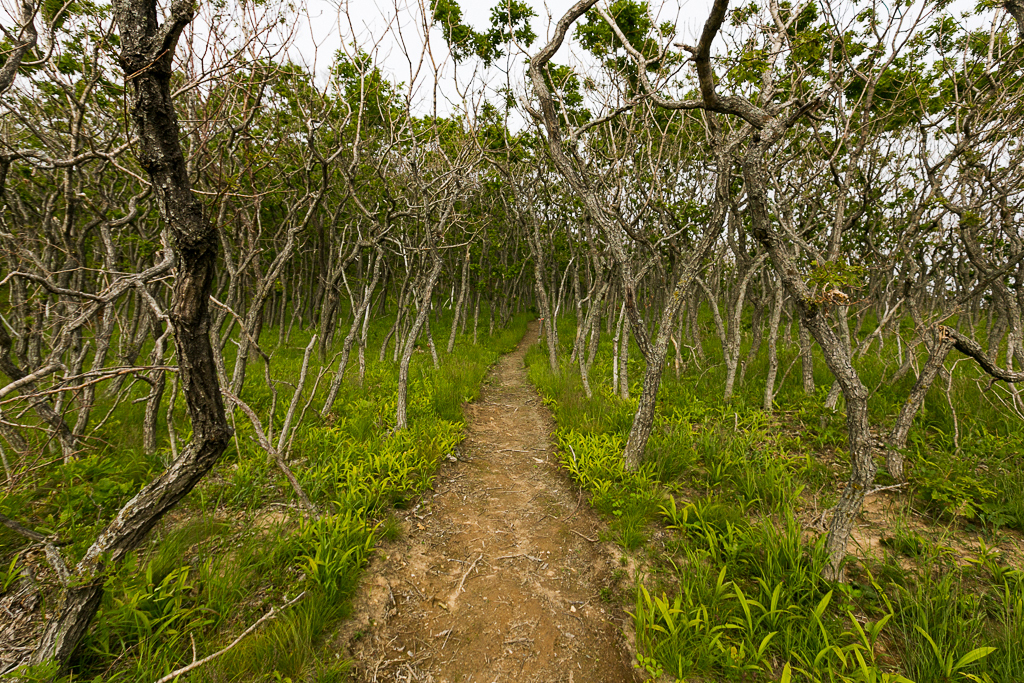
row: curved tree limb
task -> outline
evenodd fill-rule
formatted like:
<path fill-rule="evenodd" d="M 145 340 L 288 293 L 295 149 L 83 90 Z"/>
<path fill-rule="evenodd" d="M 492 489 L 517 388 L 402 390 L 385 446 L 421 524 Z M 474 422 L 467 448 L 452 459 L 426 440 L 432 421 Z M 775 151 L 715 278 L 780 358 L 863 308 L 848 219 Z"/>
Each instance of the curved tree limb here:
<path fill-rule="evenodd" d="M 38 34 L 34 22 L 37 7 L 31 0 L 21 0 L 21 29 L 18 36 L 21 41 L 7 56 L 5 62 L 0 68 L 0 93 L 4 92 L 12 85 L 18 69 L 26 53 L 36 45 Z"/>
<path fill-rule="evenodd" d="M 1024 381 L 1024 373 L 1002 368 L 994 364 L 986 355 L 979 344 L 951 327 L 939 326 L 940 334 L 952 341 L 952 347 L 975 360 L 988 375 L 994 379 L 1010 383 L 1016 383 Z"/>

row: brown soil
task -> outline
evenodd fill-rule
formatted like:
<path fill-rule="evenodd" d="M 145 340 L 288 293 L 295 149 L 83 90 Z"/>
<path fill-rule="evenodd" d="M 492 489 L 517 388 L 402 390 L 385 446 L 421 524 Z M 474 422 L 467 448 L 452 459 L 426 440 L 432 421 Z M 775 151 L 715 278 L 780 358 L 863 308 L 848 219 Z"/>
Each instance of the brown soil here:
<path fill-rule="evenodd" d="M 467 407 L 467 435 L 460 458 L 442 466 L 434 490 L 405 514 L 403 539 L 383 546 L 366 572 L 353 617 L 338 640 L 354 661 L 354 680 L 450 683 L 541 682 L 618 683 L 635 680 L 628 644 L 631 623 L 621 606 L 601 600 L 602 589 L 614 590 L 622 579 L 621 558 L 613 546 L 596 541 L 602 525 L 560 468 L 549 437 L 553 420 L 526 376 L 523 356 L 538 337 L 538 326 L 533 322 L 519 347 L 493 367 L 477 402 Z"/>
<path fill-rule="evenodd" d="M 904 525 L 907 532 L 945 548 L 960 566 L 968 566 L 979 558 L 984 547 L 989 553 L 995 552 L 1007 565 L 1018 568 L 1024 566 L 1024 538 L 1020 532 L 1009 529 L 1000 529 L 995 536 L 978 528 L 954 523 L 943 524 L 913 509 L 911 502 L 903 492 L 891 491 L 868 497 L 852 534 L 849 551 L 863 557 L 878 559 L 885 553 L 883 539 L 891 538 L 900 524 Z M 898 557 L 899 564 L 905 569 L 912 569 L 916 564 L 910 558 Z"/>

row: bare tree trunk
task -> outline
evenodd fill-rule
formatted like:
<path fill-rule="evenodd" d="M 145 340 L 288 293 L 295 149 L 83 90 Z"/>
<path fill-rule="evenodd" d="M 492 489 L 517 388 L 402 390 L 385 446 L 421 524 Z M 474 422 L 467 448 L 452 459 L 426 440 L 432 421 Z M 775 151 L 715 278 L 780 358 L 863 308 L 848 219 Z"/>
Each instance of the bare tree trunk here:
<path fill-rule="evenodd" d="M 471 292 L 466 291 L 468 298 L 462 308 L 460 329 L 459 330 L 459 334 L 464 335 L 466 334 L 468 324 L 470 303 L 473 297 Z M 468 281 L 467 283 L 467 289 L 468 287 Z"/>
<path fill-rule="evenodd" d="M 594 310 L 586 353 L 587 358 L 585 366 L 588 372 L 592 368 L 599 347 L 601 332 L 600 326 L 601 320 L 601 310 L 603 306 L 599 305 Z M 604 291 L 606 291 L 609 283 L 604 286 Z M 609 318 L 613 317 L 609 315 Z"/>
<path fill-rule="evenodd" d="M 86 552 L 58 601 L 50 603 L 46 625 L 30 657 L 32 663 L 51 659 L 66 664 L 100 605 L 107 571 L 118 564 L 145 539 L 150 529 L 204 477 L 225 449 L 232 434 L 226 420 L 209 338 L 210 317 L 208 301 L 216 265 L 217 234 L 192 192 L 179 140 L 179 131 L 170 88 L 173 58 L 178 37 L 192 19 L 194 5 L 176 2 L 160 25 L 155 0 L 114 0 L 113 13 L 120 30 L 120 63 L 126 75 L 126 98 L 136 134 L 141 167 L 147 171 L 162 216 L 171 233 L 178 259 L 170 316 L 174 329 L 181 381 L 192 421 L 192 439 L 179 458 L 123 507 Z"/>
<path fill-rule="evenodd" d="M 97 371 L 103 368 L 106 362 L 115 326 L 115 306 L 111 304 L 104 307 L 96 333 L 93 338 L 96 346 L 91 365 L 91 371 Z M 73 432 L 74 434 L 85 435 L 95 397 L 96 388 L 95 384 L 88 384 L 82 388 L 78 403 L 80 407 Z M 98 228 L 104 245 L 104 267 L 109 271 L 114 271 L 116 264 L 116 254 L 109 223 L 105 223 Z"/>
<path fill-rule="evenodd" d="M 59 441 L 65 462 L 74 457 L 77 447 L 77 440 L 61 415 L 46 398 L 39 398 L 32 401 L 33 408 L 42 420 L 52 428 Z M 30 375 L 14 363 L 10 356 L 11 349 L 13 342 L 5 326 L 0 322 L 0 370 L 13 381 L 23 380 Z M 26 393 L 31 393 L 35 392 L 35 385 L 32 381 L 21 385 L 21 390 Z"/>
<path fill-rule="evenodd" d="M 363 338 L 360 344 L 360 378 L 363 374 L 365 369 L 365 362 L 363 358 L 363 349 L 365 345 L 366 325 L 365 321 L 368 317 L 370 305 L 380 276 L 380 267 L 383 256 L 382 250 L 378 247 L 375 253 L 372 271 L 371 282 L 365 286 L 362 297 L 356 308 L 353 321 L 344 342 L 341 359 L 330 386 L 328 394 L 321 412 L 321 416 L 326 416 L 334 404 L 344 376 L 353 343 L 361 325 L 363 329 Z"/>
<path fill-rule="evenodd" d="M 476 346 L 478 343 L 479 314 L 480 299 L 482 297 L 478 291 L 476 298 L 476 302 L 474 308 L 473 342 Z"/>
<path fill-rule="evenodd" d="M 395 322 L 389 331 L 382 343 L 379 355 L 379 362 L 384 362 L 389 342 L 393 335 L 395 337 L 396 351 L 401 345 L 398 334 L 403 316 L 403 305 L 407 295 L 407 290 L 409 279 L 408 272 L 402 282 L 396 302 L 396 317 Z"/>
<path fill-rule="evenodd" d="M 769 323 L 768 346 L 768 357 L 769 365 L 764 396 L 763 409 L 770 414 L 773 409 L 775 393 L 775 383 L 779 366 L 777 350 L 777 342 L 784 295 L 783 284 L 781 279 L 775 283 L 773 305 Z"/>
<path fill-rule="evenodd" d="M 570 359 L 571 363 L 577 361 L 578 357 L 582 355 L 582 351 L 586 335 L 589 328 L 589 317 L 584 323 L 583 308 L 583 300 L 581 296 L 579 275 L 578 270 L 574 275 L 573 282 L 575 302 L 575 315 L 576 329 Z M 594 288 L 592 287 L 588 298 L 593 295 Z"/>
<path fill-rule="evenodd" d="M 85 358 L 89 351 L 92 343 L 83 340 L 83 336 L 80 329 L 71 335 L 73 340 L 70 350 L 70 359 L 66 366 L 65 378 L 63 382 L 70 392 L 80 393 L 81 377 L 84 369 Z M 55 401 L 55 410 L 63 415 L 65 411 L 64 404 L 65 400 L 73 401 L 73 397 L 69 398 L 69 392 L 61 392 Z M 69 462 L 66 457 L 65 462 Z"/>
<path fill-rule="evenodd" d="M 324 294 L 321 300 L 319 319 L 319 352 L 322 360 L 326 360 L 327 353 L 333 344 L 333 338 L 337 321 L 339 296 L 338 291 L 338 285 L 348 264 L 347 260 L 335 265 L 334 269 L 328 274 L 324 287 Z M 338 244 L 339 262 L 341 245 Z"/>
<path fill-rule="evenodd" d="M 610 287 L 611 282 L 610 278 L 604 278 L 600 284 L 595 286 L 596 292 L 591 293 L 591 299 L 586 320 L 581 337 L 582 341 L 581 348 L 578 354 L 578 359 L 581 375 L 584 379 L 584 387 L 588 397 L 590 397 L 589 375 L 595 359 L 600 339 L 600 319 L 606 293 Z M 589 342 L 587 342 L 588 331 L 589 329 Z"/>
<path fill-rule="evenodd" d="M 540 228 L 536 218 L 531 218 L 532 228 L 527 238 L 534 264 L 534 286 L 538 300 L 543 331 L 546 341 L 548 352 L 550 369 L 553 375 L 558 376 L 559 372 L 557 326 L 549 300 L 549 295 L 544 280 L 546 270 L 543 251 L 543 246 L 540 242 Z"/>
<path fill-rule="evenodd" d="M 674 370 L 675 376 L 677 383 L 681 378 L 681 371 L 685 362 L 682 353 L 682 346 L 684 330 L 685 311 L 681 310 L 678 317 L 679 320 L 676 334 L 671 338 L 674 348 L 675 353 L 674 362 Z"/>
<path fill-rule="evenodd" d="M 838 580 L 842 578 L 847 542 L 866 494 L 872 487 L 877 469 L 872 456 L 875 444 L 871 434 L 868 411 L 868 392 L 852 365 L 848 347 L 829 325 L 827 305 L 815 299 L 803 279 L 793 258 L 786 249 L 779 234 L 771 224 L 767 195 L 768 182 L 763 162 L 772 136 L 767 135 L 758 142 L 751 144 L 742 162 L 753 234 L 768 252 L 775 269 L 795 302 L 802 321 L 821 347 L 827 364 L 840 386 L 846 401 L 848 444 L 851 461 L 850 477 L 833 511 L 826 546 L 830 561 L 826 573 L 827 579 Z"/>
<path fill-rule="evenodd" d="M 612 382 L 613 393 L 619 394 L 619 381 L 620 375 L 619 371 L 620 355 L 621 346 L 620 341 L 622 334 L 624 315 L 624 308 L 620 308 L 618 319 L 615 329 L 615 334 L 613 338 Z"/>
<path fill-rule="evenodd" d="M 570 271 L 574 257 L 569 260 L 560 282 L 556 299 L 556 304 L 552 315 L 556 320 L 559 316 L 567 293 L 565 283 Z M 577 282 L 577 294 L 578 292 L 578 279 Z"/>
<path fill-rule="evenodd" d="M 768 295 L 767 291 L 763 291 L 760 295 L 753 295 L 753 309 L 751 323 L 751 335 L 752 333 L 751 345 L 747 355 L 747 362 L 754 360 L 758 356 L 764 337 L 764 332 L 765 312 Z M 763 290 L 767 288 L 762 277 Z"/>
<path fill-rule="evenodd" d="M 150 394 L 147 400 L 143 423 L 143 450 L 148 455 L 156 454 L 157 448 L 156 432 L 160 406 L 166 383 L 166 373 L 159 369 L 154 369 L 150 374 L 149 378 L 151 389 Z M 170 332 L 170 328 L 165 332 L 162 325 L 157 319 L 153 326 L 154 332 L 157 336 L 151 356 L 151 365 L 157 366 L 163 364 L 167 336 Z"/>
<path fill-rule="evenodd" d="M 999 351 L 1002 343 L 1002 339 L 1007 329 L 1006 319 L 1001 310 L 993 303 L 992 308 L 997 311 L 994 315 L 994 323 L 990 328 L 987 340 L 987 354 L 993 362 L 998 357 Z"/>
<path fill-rule="evenodd" d="M 20 28 L 18 36 L 18 42 L 7 52 L 5 61 L 0 67 L 0 93 L 4 92 L 12 85 L 23 58 L 36 44 L 38 36 L 34 23 L 37 7 L 35 3 L 30 0 L 24 0 L 20 3 L 21 15 Z M 3 194 L 3 177 L 0 175 L 0 194 Z M 13 31 L 7 35 L 13 35 Z"/>
<path fill-rule="evenodd" d="M 939 326 L 936 331 L 936 337 L 928 360 L 920 372 L 918 379 L 901 409 L 887 440 L 886 459 L 886 466 L 891 475 L 899 481 L 904 481 L 904 459 L 899 451 L 905 447 L 910 427 L 916 414 L 922 405 L 928 392 L 936 377 L 942 372 L 947 355 L 954 348 L 975 360 L 987 374 L 998 380 L 1014 384 L 1024 381 L 1024 372 L 1014 372 L 1010 363 L 1007 369 L 1000 368 L 993 363 L 987 353 L 975 342 L 956 330 L 945 326 Z"/>
<path fill-rule="evenodd" d="M 735 290 L 731 295 L 727 295 L 727 328 L 720 314 L 715 295 L 699 277 L 697 281 L 705 291 L 712 309 L 717 329 L 722 342 L 723 354 L 727 372 L 724 393 L 725 400 L 730 400 L 734 392 L 736 377 L 741 355 L 740 350 L 742 338 L 742 313 L 750 280 L 760 267 L 767 255 L 763 254 L 751 263 L 749 257 L 741 270 L 739 282 L 735 284 Z"/>
<path fill-rule="evenodd" d="M 396 430 L 403 430 L 408 428 L 407 415 L 407 400 L 409 367 L 416 340 L 429 315 L 432 292 L 442 268 L 442 261 L 434 249 L 432 252 L 432 268 L 425 277 L 419 296 L 419 310 L 415 320 L 404 341 L 399 369 L 398 390 L 396 412 Z"/>
<path fill-rule="evenodd" d="M 370 307 L 367 307 L 363 315 L 363 321 L 358 352 L 359 374 L 359 385 L 363 386 L 365 378 L 366 362 L 365 353 L 367 345 L 368 331 L 370 316 Z"/>
<path fill-rule="evenodd" d="M 281 290 L 279 295 L 280 305 L 276 319 L 278 330 L 277 348 L 279 348 L 284 344 L 285 323 L 287 298 L 287 287 L 288 277 L 281 277 Z"/>
<path fill-rule="evenodd" d="M 592 399 L 592 392 L 589 380 L 589 366 L 585 358 L 585 354 L 581 350 L 576 356 L 576 361 L 578 365 L 585 396 Z M 578 343 L 581 337 L 585 336 L 585 333 L 581 334 L 580 329 L 584 327 L 579 324 L 580 307 L 579 298 L 577 295 L 577 333 L 576 338 Z"/>
<path fill-rule="evenodd" d="M 289 322 L 287 331 L 285 335 L 285 343 L 289 343 L 294 324 L 298 319 L 300 322 L 300 328 L 302 327 L 301 318 L 301 307 L 297 305 L 291 307 L 291 314 L 289 317 Z M 297 291 L 301 291 L 301 278 L 298 283 L 296 283 L 295 288 Z"/>
<path fill-rule="evenodd" d="M 699 294 L 695 289 L 691 296 L 691 302 L 688 308 L 687 315 L 691 338 L 696 356 L 702 364 L 706 359 L 702 341 L 699 320 L 700 305 L 701 305 Z"/>
<path fill-rule="evenodd" d="M 630 395 L 630 389 L 628 368 L 630 333 L 630 327 L 624 324 L 622 328 L 622 333 L 619 341 L 620 345 L 619 358 L 619 396 L 624 399 L 629 399 Z"/>
<path fill-rule="evenodd" d="M 800 355 L 801 359 L 803 390 L 806 395 L 813 395 L 815 391 L 814 368 L 813 354 L 810 334 L 802 320 L 798 318 Z"/>
<path fill-rule="evenodd" d="M 287 230 L 284 244 L 277 252 L 267 271 L 258 281 L 242 328 L 240 332 L 239 347 L 231 383 L 232 391 L 235 395 L 240 394 L 244 383 L 246 368 L 251 350 L 258 350 L 260 333 L 263 325 L 265 305 L 281 272 L 293 254 L 298 236 L 306 229 L 315 213 L 327 188 L 328 180 L 326 163 L 321 163 L 320 176 L 320 185 L 315 192 L 302 220 L 297 220 L 294 209 L 290 210 L 287 219 L 291 224 Z M 309 142 L 310 147 L 314 145 L 311 132 Z"/>
<path fill-rule="evenodd" d="M 431 354 L 433 366 L 436 371 L 440 366 L 436 346 L 432 336 L 429 314 L 425 322 L 425 332 Z"/>
<path fill-rule="evenodd" d="M 134 290 L 128 295 L 129 305 L 133 305 L 132 317 L 133 321 L 129 334 L 122 329 L 120 336 L 119 351 L 119 362 L 124 365 L 133 365 L 141 351 L 142 347 L 149 335 L 149 328 L 151 316 L 144 314 L 146 307 L 141 296 Z M 111 381 L 105 391 L 106 397 L 112 397 L 117 395 L 127 376 L 118 376 Z"/>
<path fill-rule="evenodd" d="M 469 248 L 467 246 L 462 272 L 459 296 L 452 322 L 451 330 L 446 350 L 449 355 L 453 352 L 459 323 L 459 319 L 465 304 L 466 294 L 468 287 L 468 281 L 470 258 Z"/>
<path fill-rule="evenodd" d="M 388 333 L 383 340 L 379 353 L 379 362 L 384 362 L 386 356 L 386 352 L 391 338 L 395 335 L 397 324 L 397 319 L 396 324 L 392 325 Z"/>
<path fill-rule="evenodd" d="M 29 449 L 29 445 L 13 425 L 8 424 L 6 415 L 0 409 L 0 433 L 12 449 L 20 455 L 28 454 Z"/>

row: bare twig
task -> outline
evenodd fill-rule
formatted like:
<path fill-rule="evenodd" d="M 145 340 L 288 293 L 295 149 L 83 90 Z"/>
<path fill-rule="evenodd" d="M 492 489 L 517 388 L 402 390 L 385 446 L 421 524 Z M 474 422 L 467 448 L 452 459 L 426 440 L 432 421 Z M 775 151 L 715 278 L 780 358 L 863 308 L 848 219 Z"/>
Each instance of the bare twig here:
<path fill-rule="evenodd" d="M 476 566 L 479 561 L 482 557 L 482 552 L 472 563 L 462 576 L 458 586 L 449 599 L 449 605 L 453 607 L 458 595 L 463 591 L 464 584 L 469 574 Z"/>
<path fill-rule="evenodd" d="M 591 538 L 584 535 L 583 534 L 572 529 L 569 529 L 570 532 L 590 542 L 594 543 L 598 542 L 598 539 Z"/>
<path fill-rule="evenodd" d="M 894 490 L 899 489 L 906 486 L 906 482 L 902 482 L 897 484 L 874 488 L 865 494 L 867 496 L 890 490 Z"/>
<path fill-rule="evenodd" d="M 4 405 L 26 399 L 36 399 L 46 396 L 71 391 L 78 391 L 84 387 L 99 383 L 118 376 L 152 370 L 174 373 L 180 372 L 177 366 L 156 365 L 147 366 L 130 366 L 106 368 L 67 376 L 59 379 L 58 386 L 44 391 L 33 391 L 14 398 L 4 400 L 0 405 Z M 47 366 L 27 376 L 0 389 L 0 398 L 44 375 L 51 366 Z M 50 369 L 50 374 L 61 368 L 63 364 L 54 364 L 56 369 Z M 140 375 L 139 380 L 150 382 L 148 378 Z M 85 378 L 92 378 L 84 382 L 78 381 Z"/>
<path fill-rule="evenodd" d="M 31 384 L 36 381 L 51 374 L 64 367 L 62 363 L 56 362 L 47 365 L 19 379 L 12 382 L 0 389 L 0 399 L 24 386 Z"/>
<path fill-rule="evenodd" d="M 46 541 L 47 537 L 40 533 L 25 527 L 16 521 L 0 514 L 0 524 L 2 524 L 20 535 L 36 541 Z"/>
<path fill-rule="evenodd" d="M 285 475 L 303 506 L 307 509 L 313 519 L 319 519 L 319 511 L 306 494 L 280 453 L 271 444 L 256 413 L 244 402 L 225 388 L 221 388 L 223 396 L 242 410 L 250 420 L 260 444 L 269 455 L 274 458 L 275 462 Z"/>
<path fill-rule="evenodd" d="M 226 647 L 204 658 L 172 672 L 159 679 L 154 683 L 167 683 L 215 659 L 228 652 L 265 621 L 274 617 L 303 598 L 307 592 L 303 592 L 279 608 L 273 608 L 248 628 Z"/>

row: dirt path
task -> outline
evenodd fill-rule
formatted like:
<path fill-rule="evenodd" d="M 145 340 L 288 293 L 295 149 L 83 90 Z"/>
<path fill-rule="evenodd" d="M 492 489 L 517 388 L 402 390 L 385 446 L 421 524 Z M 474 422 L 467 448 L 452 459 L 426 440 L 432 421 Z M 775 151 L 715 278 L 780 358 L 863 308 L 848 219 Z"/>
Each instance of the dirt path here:
<path fill-rule="evenodd" d="M 462 460 L 445 464 L 438 476 L 435 491 L 406 513 L 406 533 L 400 541 L 384 545 L 366 574 L 354 618 L 341 637 L 355 663 L 355 680 L 449 683 L 537 682 L 616 683 L 635 680 L 630 656 L 621 633 L 630 629 L 622 609 L 602 600 L 602 591 L 623 580 L 615 547 L 596 542 L 600 522 L 559 467 L 549 436 L 552 426 L 550 415 L 528 380 L 523 360 L 527 348 L 538 339 L 538 324 L 532 323 L 519 347 L 496 365 L 486 380 L 480 400 L 467 408 L 467 438 L 462 446 Z"/>

